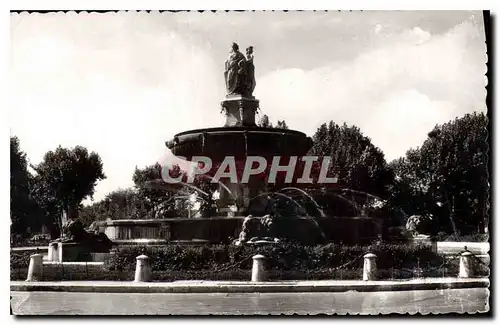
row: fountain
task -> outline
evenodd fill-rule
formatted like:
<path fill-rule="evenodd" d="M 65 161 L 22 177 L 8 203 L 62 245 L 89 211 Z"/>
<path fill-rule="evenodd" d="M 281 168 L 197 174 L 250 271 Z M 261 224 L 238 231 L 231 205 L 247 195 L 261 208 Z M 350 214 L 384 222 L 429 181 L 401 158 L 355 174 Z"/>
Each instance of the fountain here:
<path fill-rule="evenodd" d="M 173 155 L 190 160 L 195 156 L 209 157 L 216 167 L 228 156 L 234 157 L 237 166 L 241 166 L 250 156 L 264 157 L 269 167 L 274 157 L 279 156 L 285 159 L 292 157 L 301 157 L 306 155 L 312 147 L 312 139 L 300 131 L 256 126 L 255 117 L 259 109 L 259 100 L 252 95 L 256 85 L 255 81 L 252 46 L 246 49 L 246 56 L 241 53 L 237 44 L 233 43 L 229 56 L 226 62 L 224 75 L 226 88 L 226 97 L 221 103 L 221 113 L 225 113 L 225 125 L 218 127 L 190 130 L 175 135 L 172 140 L 166 142 L 167 147 Z M 232 181 L 228 178 L 220 178 L 218 188 L 219 196 L 217 204 L 218 208 L 213 217 L 203 218 L 178 218 L 155 220 L 120 220 L 108 221 L 105 226 L 108 237 L 116 242 L 133 242 L 144 243 L 146 238 L 152 243 L 162 243 L 169 242 L 184 243 L 227 242 L 240 237 L 242 228 L 247 229 L 254 223 L 252 218 L 244 220 L 249 213 L 256 215 L 254 211 L 260 211 L 260 217 L 265 215 L 266 196 L 269 190 L 268 178 L 257 175 L 251 175 L 248 182 Z M 321 228 L 325 227 L 336 228 L 333 218 L 326 218 L 318 203 L 303 190 L 295 188 L 295 192 L 301 193 L 313 203 L 321 219 L 329 219 L 320 224 L 307 214 L 304 209 L 298 211 L 307 215 L 296 218 L 279 218 L 276 227 L 282 228 L 278 223 L 289 223 L 288 227 L 302 228 L 305 232 L 318 233 L 322 240 L 331 239 L 331 235 L 325 235 Z M 273 196 L 288 197 L 283 193 L 275 192 Z M 341 231 L 334 234 L 338 237 L 342 235 Z M 286 161 L 281 160 L 279 164 L 284 165 Z M 251 203 L 253 211 L 248 211 Z"/>
<path fill-rule="evenodd" d="M 201 156 L 210 157 L 214 164 L 219 164 L 228 156 L 234 157 L 237 165 L 245 161 L 248 156 L 258 156 L 266 158 L 269 164 L 274 156 L 288 157 L 293 156 L 304 156 L 312 146 L 312 140 L 303 133 L 293 130 L 258 127 L 255 122 L 255 116 L 259 107 L 259 100 L 253 96 L 253 90 L 255 86 L 253 59 L 253 47 L 248 48 L 246 57 L 239 52 L 238 45 L 234 43 L 226 64 L 225 78 L 227 94 L 225 99 L 221 103 L 222 110 L 227 118 L 224 127 L 209 128 L 186 131 L 175 135 L 173 140 L 165 143 L 174 155 L 184 157 L 189 160 L 194 156 Z M 265 181 L 258 177 L 250 177 L 248 184 L 234 183 L 223 179 L 219 189 L 219 215 L 227 215 L 231 210 L 231 206 L 237 206 L 236 215 L 242 215 L 247 209 L 250 197 L 254 197 L 265 191 L 267 186 Z M 226 187 L 232 192 L 229 194 Z"/>

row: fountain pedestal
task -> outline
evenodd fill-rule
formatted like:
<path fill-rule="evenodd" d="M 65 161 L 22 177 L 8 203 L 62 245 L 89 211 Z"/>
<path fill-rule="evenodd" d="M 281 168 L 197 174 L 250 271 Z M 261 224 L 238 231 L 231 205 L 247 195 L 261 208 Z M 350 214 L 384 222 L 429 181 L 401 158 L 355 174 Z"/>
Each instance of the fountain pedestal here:
<path fill-rule="evenodd" d="M 242 126 L 256 126 L 255 119 L 255 115 L 259 107 L 259 101 L 252 97 L 252 98 L 240 96 L 231 96 L 233 97 L 228 97 L 223 101 L 221 103 L 222 108 L 226 115 L 226 122 L 225 127 Z"/>

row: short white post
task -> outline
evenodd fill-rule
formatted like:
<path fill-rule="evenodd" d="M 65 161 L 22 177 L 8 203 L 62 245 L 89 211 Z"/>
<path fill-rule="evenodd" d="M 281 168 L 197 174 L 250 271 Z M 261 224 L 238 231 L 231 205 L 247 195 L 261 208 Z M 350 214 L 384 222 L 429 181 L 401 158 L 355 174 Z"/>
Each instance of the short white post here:
<path fill-rule="evenodd" d="M 48 251 L 48 261 L 52 261 L 54 262 L 58 261 L 59 256 L 58 253 L 58 243 L 54 242 L 50 243 L 49 242 Z"/>
<path fill-rule="evenodd" d="M 30 256 L 30 260 L 27 278 L 26 281 L 41 281 L 42 279 L 43 258 L 43 254 L 35 254 Z"/>
<path fill-rule="evenodd" d="M 374 280 L 376 280 L 376 275 L 377 271 L 376 264 L 376 255 L 372 253 L 368 253 L 364 255 L 363 280 L 365 281 Z"/>
<path fill-rule="evenodd" d="M 265 280 L 265 272 L 264 263 L 265 257 L 262 255 L 258 254 L 258 255 L 253 256 L 253 261 L 252 274 L 251 281 L 254 282 L 261 282 Z"/>
<path fill-rule="evenodd" d="M 63 261 L 63 246 L 64 246 L 62 242 L 60 242 L 58 243 L 57 254 L 57 261 L 62 263 Z"/>
<path fill-rule="evenodd" d="M 135 277 L 134 282 L 149 282 L 151 279 L 151 272 L 149 260 L 149 257 L 145 255 L 141 255 L 136 257 L 136 264 Z"/>
<path fill-rule="evenodd" d="M 460 259 L 459 269 L 459 273 L 458 277 L 461 278 L 467 278 L 472 277 L 474 272 L 473 259 L 473 255 L 471 252 L 467 251 L 461 254 Z"/>

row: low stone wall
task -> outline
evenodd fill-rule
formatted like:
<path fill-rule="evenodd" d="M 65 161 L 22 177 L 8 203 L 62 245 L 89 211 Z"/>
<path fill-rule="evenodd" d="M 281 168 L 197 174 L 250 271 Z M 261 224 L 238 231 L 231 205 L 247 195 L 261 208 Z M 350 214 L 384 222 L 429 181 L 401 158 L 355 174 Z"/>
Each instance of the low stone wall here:
<path fill-rule="evenodd" d="M 490 251 L 490 242 L 456 242 L 436 241 L 431 238 L 419 239 L 421 238 L 415 238 L 408 241 L 409 244 L 420 245 L 426 245 L 432 247 L 433 252 L 440 254 L 447 255 L 455 255 L 459 254 L 465 250 L 469 251 L 476 255 L 488 255 Z"/>
<path fill-rule="evenodd" d="M 89 278 L 95 278 L 102 275 L 103 273 L 107 272 L 104 266 L 104 262 L 65 262 L 61 263 L 57 262 L 43 262 L 42 275 L 43 281 L 47 281 L 63 279 L 76 280 L 85 280 Z"/>
<path fill-rule="evenodd" d="M 490 242 L 436 242 L 436 252 L 443 254 L 457 254 L 465 250 L 465 247 L 474 254 L 478 255 L 482 255 L 489 254 L 490 250 Z"/>
<path fill-rule="evenodd" d="M 143 220 L 119 220 L 109 221 L 105 223 L 105 234 L 113 241 L 117 242 L 129 240 L 151 239 L 156 240 L 174 241 L 207 240 L 211 242 L 227 242 L 229 237 L 236 238 L 239 234 L 244 218 L 240 217 L 229 218 L 225 217 L 215 217 L 217 218 L 189 219 L 165 219 Z"/>

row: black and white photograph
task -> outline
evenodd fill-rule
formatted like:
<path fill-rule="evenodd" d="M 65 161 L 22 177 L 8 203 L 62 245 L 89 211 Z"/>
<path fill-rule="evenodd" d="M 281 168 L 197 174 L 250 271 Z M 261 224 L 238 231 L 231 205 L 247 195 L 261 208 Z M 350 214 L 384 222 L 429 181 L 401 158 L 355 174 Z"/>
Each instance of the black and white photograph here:
<path fill-rule="evenodd" d="M 490 268 L 492 247 L 492 130 L 490 81 L 492 77 L 491 11 L 485 10 L 411 10 L 233 11 L 227 10 L 183 11 L 32 11 L 14 10 L 9 13 L 8 105 L 6 115 L 10 138 L 10 301 L 11 316 L 70 315 L 74 316 L 123 315 L 410 315 L 459 314 L 464 316 L 491 316 Z"/>

